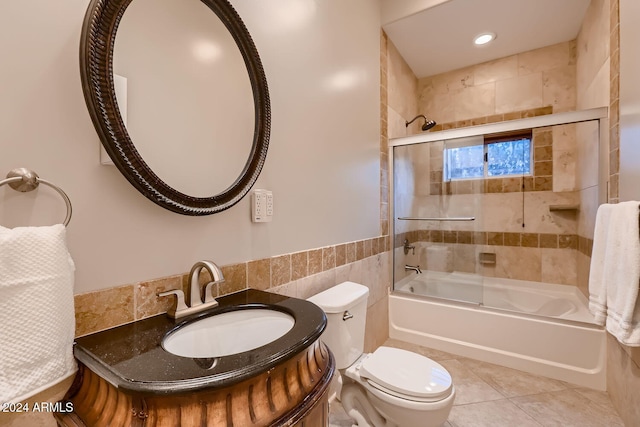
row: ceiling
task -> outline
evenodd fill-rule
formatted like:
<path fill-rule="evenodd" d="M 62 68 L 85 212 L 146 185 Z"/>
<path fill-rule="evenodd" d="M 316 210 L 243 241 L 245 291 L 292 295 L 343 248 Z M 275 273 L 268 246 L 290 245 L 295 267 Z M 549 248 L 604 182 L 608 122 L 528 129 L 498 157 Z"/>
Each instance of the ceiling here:
<path fill-rule="evenodd" d="M 383 29 L 418 78 L 422 78 L 527 51 L 575 39 L 579 31 L 587 8 L 591 0 L 382 0 L 382 11 Z M 498 37 L 488 45 L 477 47 L 473 44 L 474 37 L 483 32 L 494 32 Z"/>

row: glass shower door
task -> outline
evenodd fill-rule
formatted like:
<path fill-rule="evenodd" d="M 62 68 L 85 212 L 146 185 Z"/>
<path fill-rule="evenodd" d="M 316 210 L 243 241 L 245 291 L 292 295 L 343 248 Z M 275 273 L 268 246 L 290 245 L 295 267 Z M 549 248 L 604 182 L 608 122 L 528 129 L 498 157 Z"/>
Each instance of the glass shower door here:
<path fill-rule="evenodd" d="M 479 304 L 483 302 L 482 278 L 480 261 L 491 262 L 483 258 L 478 248 L 486 237 L 479 230 L 479 216 L 483 193 L 482 180 L 466 179 L 451 179 L 451 157 L 456 155 L 455 149 L 471 143 L 468 137 L 463 140 L 440 141 L 393 147 L 393 164 L 394 290 L 424 296 Z"/>

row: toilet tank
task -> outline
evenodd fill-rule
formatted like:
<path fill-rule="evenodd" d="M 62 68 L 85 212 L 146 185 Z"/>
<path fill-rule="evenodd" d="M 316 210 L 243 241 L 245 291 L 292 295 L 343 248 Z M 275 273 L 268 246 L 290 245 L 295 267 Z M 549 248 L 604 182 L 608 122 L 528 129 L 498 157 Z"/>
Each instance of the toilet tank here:
<path fill-rule="evenodd" d="M 366 320 L 367 301 L 369 292 L 368 287 L 352 282 L 344 282 L 311 297 L 307 300 L 317 305 L 327 314 L 327 326 L 321 338 L 332 352 L 336 360 L 336 368 L 345 369 L 355 362 L 363 352 Z"/>

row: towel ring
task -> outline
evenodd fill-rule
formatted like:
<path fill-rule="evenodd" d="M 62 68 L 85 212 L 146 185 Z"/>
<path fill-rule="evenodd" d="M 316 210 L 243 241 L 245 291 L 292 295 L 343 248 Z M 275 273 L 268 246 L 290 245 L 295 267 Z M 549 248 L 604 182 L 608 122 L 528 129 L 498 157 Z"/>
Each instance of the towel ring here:
<path fill-rule="evenodd" d="M 0 181 L 0 186 L 7 184 L 16 191 L 25 192 L 31 191 L 37 188 L 40 183 L 44 184 L 50 187 L 60 194 L 64 200 L 67 208 L 67 212 L 66 217 L 63 223 L 66 227 L 69 223 L 72 215 L 72 207 L 70 199 L 62 189 L 50 182 L 41 178 L 33 171 L 26 168 L 17 168 L 11 170 L 7 175 L 6 179 Z"/>

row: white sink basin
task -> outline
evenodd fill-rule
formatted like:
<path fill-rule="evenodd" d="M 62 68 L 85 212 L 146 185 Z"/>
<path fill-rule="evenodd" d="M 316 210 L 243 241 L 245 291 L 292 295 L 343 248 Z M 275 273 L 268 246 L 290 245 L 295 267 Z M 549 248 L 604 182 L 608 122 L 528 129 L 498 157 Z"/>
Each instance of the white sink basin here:
<path fill-rule="evenodd" d="M 162 346 L 166 351 L 179 356 L 194 358 L 209 358 L 227 356 L 251 350 L 272 342 L 281 337 L 293 328 L 295 322 L 293 317 L 283 312 L 267 309 L 247 309 L 228 312 L 205 318 L 188 324 L 169 334 L 163 341 Z"/>

